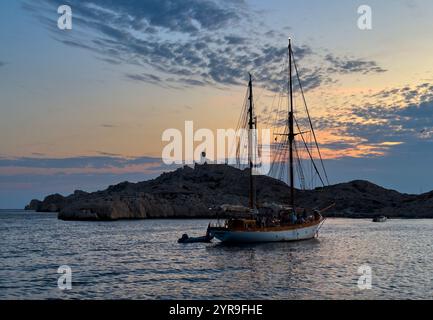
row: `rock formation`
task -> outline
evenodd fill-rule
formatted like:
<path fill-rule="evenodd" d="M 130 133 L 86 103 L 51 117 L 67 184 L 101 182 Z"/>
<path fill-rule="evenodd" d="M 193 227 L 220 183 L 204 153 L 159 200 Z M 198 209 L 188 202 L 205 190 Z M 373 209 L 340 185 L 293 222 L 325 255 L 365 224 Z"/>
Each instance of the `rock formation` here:
<path fill-rule="evenodd" d="M 242 171 L 226 165 L 195 165 L 195 168 L 186 167 L 164 174 L 153 180 L 136 183 L 125 182 L 112 186 L 105 190 L 91 193 L 76 191 L 70 196 L 64 197 L 58 194 L 48 196 L 43 201 L 32 200 L 26 209 L 42 212 L 58 212 L 59 219 L 68 220 L 106 220 L 160 218 L 215 218 L 223 213 L 219 207 L 224 204 L 239 205 L 248 205 L 248 171 Z M 361 218 L 369 218 L 380 214 L 392 217 L 417 218 L 433 218 L 433 192 L 418 196 L 404 194 L 385 189 L 366 181 L 355 181 L 307 191 L 296 190 L 297 205 L 307 207 L 324 208 L 335 202 L 335 207 L 327 212 L 327 216 Z M 259 203 L 287 204 L 289 200 L 289 187 L 281 181 L 265 176 L 257 176 L 257 198 Z"/>

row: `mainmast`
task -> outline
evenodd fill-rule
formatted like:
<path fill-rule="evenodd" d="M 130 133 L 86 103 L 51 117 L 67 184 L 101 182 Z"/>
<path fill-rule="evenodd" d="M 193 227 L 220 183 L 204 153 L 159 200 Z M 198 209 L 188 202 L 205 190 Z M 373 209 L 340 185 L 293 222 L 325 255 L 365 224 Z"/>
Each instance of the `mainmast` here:
<path fill-rule="evenodd" d="M 292 50 L 291 39 L 289 39 L 289 44 L 288 48 L 289 54 L 289 84 L 288 82 L 289 90 L 289 115 L 288 119 L 289 133 L 288 137 L 289 139 L 289 170 L 290 192 L 290 204 L 293 209 L 295 208 L 294 189 L 295 188 L 294 183 L 294 171 L 293 154 L 295 134 L 294 131 L 294 123 L 293 100 L 293 94 L 292 71 Z"/>
<path fill-rule="evenodd" d="M 253 109 L 254 104 L 253 103 L 253 93 L 252 76 L 253 75 L 249 74 L 249 108 L 248 112 L 249 116 L 249 121 L 248 148 L 249 174 L 250 172 L 250 184 L 249 205 L 252 210 L 256 209 L 256 197 L 255 182 L 255 178 L 253 172 L 254 160 L 253 162 L 255 143 L 253 142 L 254 136 L 254 127 L 255 125 Z"/>

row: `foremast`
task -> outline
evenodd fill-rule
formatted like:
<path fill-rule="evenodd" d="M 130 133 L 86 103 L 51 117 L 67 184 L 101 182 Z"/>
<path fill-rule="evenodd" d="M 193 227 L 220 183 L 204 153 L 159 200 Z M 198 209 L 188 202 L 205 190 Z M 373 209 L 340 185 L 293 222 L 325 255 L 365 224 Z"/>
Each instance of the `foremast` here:
<path fill-rule="evenodd" d="M 289 55 L 289 79 L 288 83 L 289 99 L 289 107 L 288 122 L 289 132 L 288 136 L 289 144 L 289 171 L 290 193 L 290 205 L 294 211 L 295 208 L 295 201 L 294 170 L 294 162 L 293 160 L 295 135 L 294 130 L 294 120 L 293 97 L 293 85 L 292 76 L 293 72 L 292 67 L 292 48 L 291 39 L 289 39 L 288 53 Z"/>
<path fill-rule="evenodd" d="M 254 133 L 256 122 L 254 118 L 254 110 L 253 93 L 253 89 L 252 76 L 253 75 L 249 74 L 249 99 L 248 97 L 249 102 L 248 115 L 249 116 L 248 121 L 248 151 L 249 173 L 249 180 L 250 184 L 249 193 L 249 206 L 252 211 L 256 211 L 256 191 L 255 178 L 253 170 L 254 166 L 254 160 L 255 156 L 254 152 L 255 148 Z"/>

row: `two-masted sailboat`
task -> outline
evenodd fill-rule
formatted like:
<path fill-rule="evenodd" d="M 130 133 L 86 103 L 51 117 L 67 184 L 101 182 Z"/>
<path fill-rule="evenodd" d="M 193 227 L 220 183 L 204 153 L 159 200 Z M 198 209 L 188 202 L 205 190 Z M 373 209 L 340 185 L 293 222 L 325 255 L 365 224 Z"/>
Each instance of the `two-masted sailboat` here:
<path fill-rule="evenodd" d="M 293 53 L 291 41 L 289 39 L 288 54 L 289 58 L 288 67 L 288 101 L 289 107 L 286 125 L 287 130 L 280 136 L 285 136 L 285 142 L 288 146 L 288 181 L 290 188 L 290 204 L 279 206 L 278 213 L 272 215 L 261 213 L 262 208 L 258 208 L 257 204 L 255 180 L 253 172 L 253 167 L 252 136 L 251 132 L 257 128 L 257 121 L 254 115 L 253 90 L 253 84 L 251 74 L 248 87 L 249 92 L 248 97 L 248 119 L 247 124 L 249 131 L 249 148 L 248 155 L 250 183 L 249 189 L 249 208 L 239 208 L 242 218 L 234 218 L 226 220 L 223 225 L 209 225 L 207 233 L 212 237 L 215 237 L 223 242 L 236 243 L 279 242 L 304 240 L 311 239 L 317 236 L 318 232 L 325 220 L 322 215 L 322 211 L 296 207 L 295 190 L 294 158 L 296 150 L 295 145 L 295 137 L 304 133 L 295 131 L 295 121 L 298 128 L 300 127 L 294 118 L 293 83 L 293 64 L 298 75 Z M 245 211 L 247 210 L 249 218 L 245 218 Z M 301 83 L 298 85 L 302 88 Z M 318 149 L 317 140 L 316 145 Z"/>

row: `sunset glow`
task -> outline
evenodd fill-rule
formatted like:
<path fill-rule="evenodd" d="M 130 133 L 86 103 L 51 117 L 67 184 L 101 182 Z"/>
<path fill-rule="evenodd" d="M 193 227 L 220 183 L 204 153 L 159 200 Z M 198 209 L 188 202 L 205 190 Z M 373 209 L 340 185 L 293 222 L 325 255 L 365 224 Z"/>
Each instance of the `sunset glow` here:
<path fill-rule="evenodd" d="M 150 5 L 133 1 L 141 10 L 120 1 L 116 4 L 99 1 L 69 1 L 76 19 L 71 30 L 58 30 L 57 24 L 59 0 L 46 0 L 37 2 L 7 0 L 0 3 L 0 168 L 0 184 L 17 185 L 17 190 L 43 178 L 47 180 L 59 174 L 97 176 L 100 181 L 87 189 L 103 187 L 108 176 L 110 182 L 127 179 L 138 181 L 165 170 L 160 160 L 164 142 L 160 140 L 164 130 L 171 128 L 183 130 L 185 121 L 193 121 L 197 129 L 235 129 L 246 93 L 248 72 L 253 74 L 259 127 L 266 128 L 279 109 L 283 118 L 287 105 L 286 47 L 289 35 L 294 41 L 294 52 L 323 157 L 328 164 L 335 182 L 363 178 L 408 192 L 417 192 L 421 188 L 433 188 L 431 172 L 407 172 L 405 162 L 410 158 L 425 164 L 433 161 L 433 44 L 431 40 L 433 5 L 430 1 L 370 1 L 374 16 L 373 30 L 360 30 L 357 25 L 358 1 L 334 0 L 306 5 L 302 2 L 271 1 L 272 6 L 260 1 L 205 1 L 216 13 L 205 19 L 199 14 L 204 2 L 191 1 L 192 8 L 179 8 L 176 15 L 167 13 L 166 19 L 158 19 Z M 46 190 L 31 190 L 25 195 L 0 187 L 0 206 L 20 206 L 27 198 L 42 195 Z M 358 160 L 373 166 L 377 162 L 386 169 L 381 177 L 359 177 Z M 402 170 L 412 178 L 393 179 Z M 65 180 L 65 190 L 81 187 Z M 295 96 L 295 106 L 301 108 L 301 96 Z M 192 12 L 196 14 L 192 19 L 185 18 Z M 79 165 L 70 159 L 81 159 Z M 347 169 L 340 171 L 343 162 Z"/>

